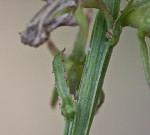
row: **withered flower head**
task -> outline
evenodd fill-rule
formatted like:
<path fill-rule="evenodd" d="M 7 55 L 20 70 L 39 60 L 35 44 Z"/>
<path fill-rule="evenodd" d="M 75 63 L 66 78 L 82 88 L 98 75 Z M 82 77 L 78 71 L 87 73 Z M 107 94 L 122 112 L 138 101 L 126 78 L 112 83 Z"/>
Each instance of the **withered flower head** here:
<path fill-rule="evenodd" d="M 63 26 L 77 26 L 77 23 L 75 18 L 72 13 L 74 12 L 72 11 L 76 8 L 76 4 L 75 1 L 61 0 L 43 0 L 47 2 L 46 3 L 41 9 L 30 21 L 27 25 L 25 30 L 24 31 L 20 33 L 21 37 L 21 42 L 28 45 L 35 47 L 37 47 L 41 45 L 47 41 L 49 37 L 51 32 L 58 27 Z"/>

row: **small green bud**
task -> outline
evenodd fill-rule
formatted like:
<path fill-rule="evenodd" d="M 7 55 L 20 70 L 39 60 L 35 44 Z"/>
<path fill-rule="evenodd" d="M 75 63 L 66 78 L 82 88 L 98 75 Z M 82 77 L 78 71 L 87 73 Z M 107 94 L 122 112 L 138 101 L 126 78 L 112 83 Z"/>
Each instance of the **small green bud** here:
<path fill-rule="evenodd" d="M 62 114 L 67 118 L 73 118 L 76 110 L 76 106 L 75 103 L 71 105 L 67 104 L 61 107 L 62 111 Z"/>
<path fill-rule="evenodd" d="M 146 45 L 145 37 L 150 37 L 150 0 L 144 0 L 141 2 L 139 2 L 135 4 L 128 10 L 127 10 L 123 16 L 122 26 L 130 26 L 136 28 L 137 28 L 138 32 L 138 38 L 140 42 L 141 57 L 142 57 L 143 64 L 145 75 L 147 82 L 147 83 L 150 88 L 150 73 L 149 60 L 147 44 Z"/>
<path fill-rule="evenodd" d="M 131 9 L 129 9 L 125 15 L 124 14 L 124 18 L 123 21 L 122 26 L 130 26 L 136 28 L 141 31 L 145 32 L 146 36 L 150 37 L 150 0 L 145 0 L 141 2 L 139 2 L 137 3 L 132 6 Z"/>

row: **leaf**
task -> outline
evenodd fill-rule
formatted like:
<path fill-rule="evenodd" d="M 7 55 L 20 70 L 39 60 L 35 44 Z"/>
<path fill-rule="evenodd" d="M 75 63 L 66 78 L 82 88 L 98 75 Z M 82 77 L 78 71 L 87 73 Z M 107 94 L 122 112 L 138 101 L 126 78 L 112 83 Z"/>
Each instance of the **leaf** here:
<path fill-rule="evenodd" d="M 62 52 L 58 53 L 55 57 L 53 61 L 53 69 L 55 76 L 56 87 L 57 91 L 62 103 L 61 105 L 61 109 L 62 113 L 66 119 L 68 119 L 74 117 L 74 114 L 76 109 L 75 102 L 74 102 L 72 97 L 70 93 L 66 82 L 64 78 L 64 69 L 62 65 L 63 60 L 61 59 L 63 59 L 62 54 L 63 56 L 64 49 Z"/>
<path fill-rule="evenodd" d="M 100 93 L 102 89 L 102 86 L 104 81 L 105 75 L 108 65 L 111 55 L 113 48 L 113 46 L 109 44 L 107 37 L 106 39 L 107 26 L 103 12 L 99 12 L 96 18 L 91 40 L 90 45 L 91 50 L 88 55 L 86 61 L 85 65 L 79 88 L 79 98 L 77 106 L 77 110 L 75 116 L 74 126 L 73 128 L 72 135 L 88 135 L 94 116 L 95 112 L 96 111 Z M 115 3 L 119 4 L 114 6 L 118 9 L 120 2 L 121 1 L 117 0 L 115 1 L 107 1 L 108 7 L 112 11 L 117 10 L 112 7 L 113 4 Z M 113 17 L 116 16 L 115 14 Z M 116 13 L 118 12 L 113 12 Z"/>

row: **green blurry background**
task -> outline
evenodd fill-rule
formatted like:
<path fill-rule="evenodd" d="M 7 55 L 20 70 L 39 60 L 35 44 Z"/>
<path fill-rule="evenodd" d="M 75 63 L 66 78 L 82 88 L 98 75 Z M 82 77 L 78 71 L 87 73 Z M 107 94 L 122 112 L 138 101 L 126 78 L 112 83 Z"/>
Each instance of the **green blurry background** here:
<path fill-rule="evenodd" d="M 0 0 L 0 75 L 0 135 L 63 135 L 63 117 L 60 112 L 59 106 L 57 106 L 56 110 L 52 110 L 49 105 L 50 98 L 54 84 L 54 77 L 52 73 L 52 57 L 45 44 L 37 49 L 22 45 L 18 32 L 22 31 L 28 21 L 39 9 L 44 3 L 39 0 Z M 104 90 L 106 95 L 106 99 L 101 109 L 94 120 L 90 135 L 150 135 L 150 91 L 146 83 L 141 60 L 138 40 L 136 36 L 136 30 L 129 28 L 124 28 L 119 44 L 115 47 L 105 79 Z M 58 29 L 51 34 L 52 38 L 60 49 L 67 48 L 67 53 L 71 52 L 72 45 L 78 28 L 71 28 L 65 27 Z M 148 38 L 147 42 L 150 46 L 150 41 Z M 125 0 L 121 0 L 123 1 L 122 5 L 124 6 Z"/>

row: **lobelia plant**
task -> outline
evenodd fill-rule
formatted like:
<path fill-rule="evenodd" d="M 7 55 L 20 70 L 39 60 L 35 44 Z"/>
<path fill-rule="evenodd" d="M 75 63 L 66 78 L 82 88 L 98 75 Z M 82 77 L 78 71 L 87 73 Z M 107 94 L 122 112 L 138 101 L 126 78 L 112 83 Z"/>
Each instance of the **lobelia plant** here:
<path fill-rule="evenodd" d="M 126 26 L 135 27 L 138 31 L 138 38 L 140 42 L 141 48 L 141 54 L 143 62 L 146 79 L 149 87 L 150 87 L 150 72 L 147 45 L 145 41 L 145 37 L 150 37 L 150 0 L 142 0 L 137 2 L 133 0 L 128 1 L 128 3 L 122 12 L 120 12 L 120 6 L 121 0 L 44 0 L 46 3 L 42 8 L 30 21 L 27 25 L 26 29 L 20 33 L 22 43 L 27 44 L 34 47 L 37 47 L 47 42 L 48 47 L 53 55 L 55 56 L 53 62 L 53 73 L 54 71 L 56 85 L 53 92 L 53 96 L 51 102 L 51 106 L 55 107 L 58 97 L 61 101 L 61 112 L 65 119 L 65 126 L 64 135 L 88 135 L 91 127 L 94 116 L 103 103 L 104 101 L 105 95 L 102 89 L 103 84 L 108 65 L 110 60 L 113 49 L 117 44 L 123 28 Z M 55 29 L 61 26 L 79 26 L 79 29 L 72 53 L 68 56 L 64 54 L 65 49 L 60 51 L 56 47 L 52 40 L 50 38 L 50 33 Z M 88 50 L 88 53 L 85 53 L 85 48 L 87 40 L 89 27 L 92 17 L 92 8 L 98 9 L 97 14 L 93 28 L 92 36 Z M 83 8 L 88 8 L 84 13 Z"/>

